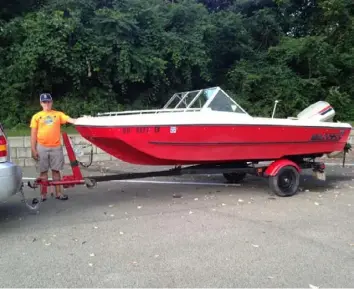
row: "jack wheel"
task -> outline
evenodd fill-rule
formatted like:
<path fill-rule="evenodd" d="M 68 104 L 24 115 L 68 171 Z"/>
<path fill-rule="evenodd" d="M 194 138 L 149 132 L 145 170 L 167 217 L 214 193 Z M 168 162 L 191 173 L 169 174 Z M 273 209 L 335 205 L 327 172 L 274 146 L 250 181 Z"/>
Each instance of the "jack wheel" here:
<path fill-rule="evenodd" d="M 85 180 L 86 182 L 85 183 L 87 188 L 91 189 L 97 186 L 97 182 L 93 179 L 87 178 Z"/>
<path fill-rule="evenodd" d="M 36 198 L 33 198 L 32 201 L 32 205 L 37 205 L 39 202 L 40 201 Z"/>
<path fill-rule="evenodd" d="M 296 194 L 298 190 L 300 181 L 300 175 L 298 171 L 292 166 L 286 166 L 282 168 L 281 168 L 278 173 L 274 176 L 270 176 L 269 179 L 269 186 L 272 191 L 278 196 L 283 197 L 288 197 L 292 196 Z"/>
<path fill-rule="evenodd" d="M 247 174 L 245 173 L 224 173 L 223 175 L 228 182 L 231 183 L 241 183 L 239 182 L 243 181 Z"/>

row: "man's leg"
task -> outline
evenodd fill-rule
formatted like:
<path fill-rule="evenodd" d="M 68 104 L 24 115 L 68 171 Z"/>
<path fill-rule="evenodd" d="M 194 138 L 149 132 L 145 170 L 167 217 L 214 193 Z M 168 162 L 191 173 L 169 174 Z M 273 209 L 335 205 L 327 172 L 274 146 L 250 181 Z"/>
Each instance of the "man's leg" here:
<path fill-rule="evenodd" d="M 55 181 L 59 181 L 61 180 L 61 176 L 60 171 L 54 170 L 52 170 L 52 174 L 54 182 Z M 60 185 L 56 185 L 55 188 L 56 193 L 56 197 L 58 197 L 62 195 L 62 187 Z"/>
<path fill-rule="evenodd" d="M 40 145 L 37 145 L 37 149 L 39 157 L 39 162 L 40 178 L 41 180 L 46 181 L 48 180 L 49 160 L 49 154 L 48 149 Z M 41 186 L 41 197 L 42 201 L 45 201 L 46 200 L 47 192 L 47 186 Z"/>
<path fill-rule="evenodd" d="M 57 181 L 61 181 L 61 176 L 60 171 L 63 170 L 64 166 L 64 157 L 63 150 L 62 146 L 57 148 L 53 148 L 51 149 L 50 158 L 50 164 L 52 172 L 53 180 Z M 56 187 L 55 185 L 56 197 L 57 199 L 66 200 L 68 199 L 68 196 L 63 194 L 62 191 L 62 186 L 58 185 Z"/>
<path fill-rule="evenodd" d="M 46 200 L 47 195 L 48 191 L 48 187 L 43 185 L 41 187 L 41 200 L 44 201 Z M 40 175 L 40 179 L 44 181 L 47 181 L 48 179 L 48 171 L 44 172 L 41 172 Z"/>

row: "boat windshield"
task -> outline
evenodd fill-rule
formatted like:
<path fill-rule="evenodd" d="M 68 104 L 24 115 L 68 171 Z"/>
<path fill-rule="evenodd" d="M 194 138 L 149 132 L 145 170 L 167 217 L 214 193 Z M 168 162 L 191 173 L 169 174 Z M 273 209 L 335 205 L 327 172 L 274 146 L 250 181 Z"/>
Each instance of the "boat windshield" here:
<path fill-rule="evenodd" d="M 213 87 L 200 90 L 190 91 L 177 93 L 173 95 L 171 99 L 167 102 L 163 109 L 174 110 L 178 109 L 183 110 L 211 110 L 218 111 L 233 112 L 247 114 L 238 104 L 219 87 Z"/>

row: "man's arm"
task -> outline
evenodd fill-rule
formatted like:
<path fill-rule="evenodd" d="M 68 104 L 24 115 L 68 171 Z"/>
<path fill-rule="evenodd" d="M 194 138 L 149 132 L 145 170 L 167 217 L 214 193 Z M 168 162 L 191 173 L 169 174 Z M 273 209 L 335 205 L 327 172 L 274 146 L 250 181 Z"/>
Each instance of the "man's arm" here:
<path fill-rule="evenodd" d="M 65 123 L 75 124 L 77 119 L 74 119 L 70 117 L 62 112 L 60 112 L 61 125 L 62 124 L 67 124 Z"/>
<path fill-rule="evenodd" d="M 38 160 L 37 143 L 37 142 L 38 122 L 36 116 L 33 116 L 31 120 L 30 126 L 31 130 L 31 150 L 33 159 Z"/>
<path fill-rule="evenodd" d="M 37 139 L 37 135 L 38 129 L 36 128 L 31 128 L 31 145 L 32 151 L 35 150 L 36 150 Z"/>
<path fill-rule="evenodd" d="M 36 146 L 37 144 L 37 136 L 38 128 L 31 128 L 31 148 L 32 156 L 36 161 L 38 158 L 38 154 Z"/>
<path fill-rule="evenodd" d="M 77 119 L 74 119 L 69 117 L 67 120 L 67 122 L 71 124 L 75 124 Z"/>

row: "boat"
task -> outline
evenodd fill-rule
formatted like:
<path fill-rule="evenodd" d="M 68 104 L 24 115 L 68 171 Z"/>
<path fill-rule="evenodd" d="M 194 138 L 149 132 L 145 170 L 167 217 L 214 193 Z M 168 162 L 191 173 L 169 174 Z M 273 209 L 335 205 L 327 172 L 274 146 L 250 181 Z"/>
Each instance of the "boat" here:
<path fill-rule="evenodd" d="M 132 172 L 84 177 L 80 170 L 75 151 L 67 134 L 63 132 L 63 139 L 72 169 L 72 175 L 64 175 L 61 180 L 50 181 L 39 178 L 27 185 L 31 188 L 45 190 L 50 186 L 63 185 L 66 189 L 78 185 L 85 185 L 89 188 L 95 187 L 98 182 L 133 179 L 200 174 L 222 174 L 229 183 L 240 183 L 248 174 L 266 178 L 272 192 L 278 196 L 285 197 L 292 196 L 298 192 L 300 183 L 300 173 L 306 169 L 311 169 L 315 178 L 325 181 L 325 163 L 314 160 L 325 155 L 332 155 L 337 152 L 346 152 L 348 141 L 352 127 L 349 123 L 334 122 L 335 110 L 328 102 L 319 101 L 306 108 L 295 117 L 275 118 L 277 100 L 271 117 L 254 117 L 249 114 L 231 97 L 219 87 L 212 87 L 198 90 L 175 93 L 161 109 L 110 112 L 100 113 L 95 116 L 83 116 L 77 119 L 75 126 L 81 136 L 100 149 L 121 160 L 132 164 L 162 166 L 175 166 L 171 169 L 146 172 Z M 38 200 L 34 199 L 32 203 L 37 204 Z"/>
<path fill-rule="evenodd" d="M 163 107 L 159 109 L 110 112 L 100 113 L 95 116 L 85 116 L 78 118 L 75 126 L 81 136 L 105 152 L 127 163 L 145 165 L 164 166 L 168 165 L 179 166 L 191 164 L 206 164 L 234 162 L 259 162 L 283 159 L 299 159 L 319 157 L 343 150 L 348 140 L 352 127 L 349 123 L 334 122 L 335 110 L 330 104 L 324 101 L 316 102 L 305 109 L 295 117 L 279 118 L 274 117 L 276 105 L 271 117 L 256 117 L 249 114 L 232 98 L 220 87 L 211 87 L 204 89 L 175 93 Z"/>

